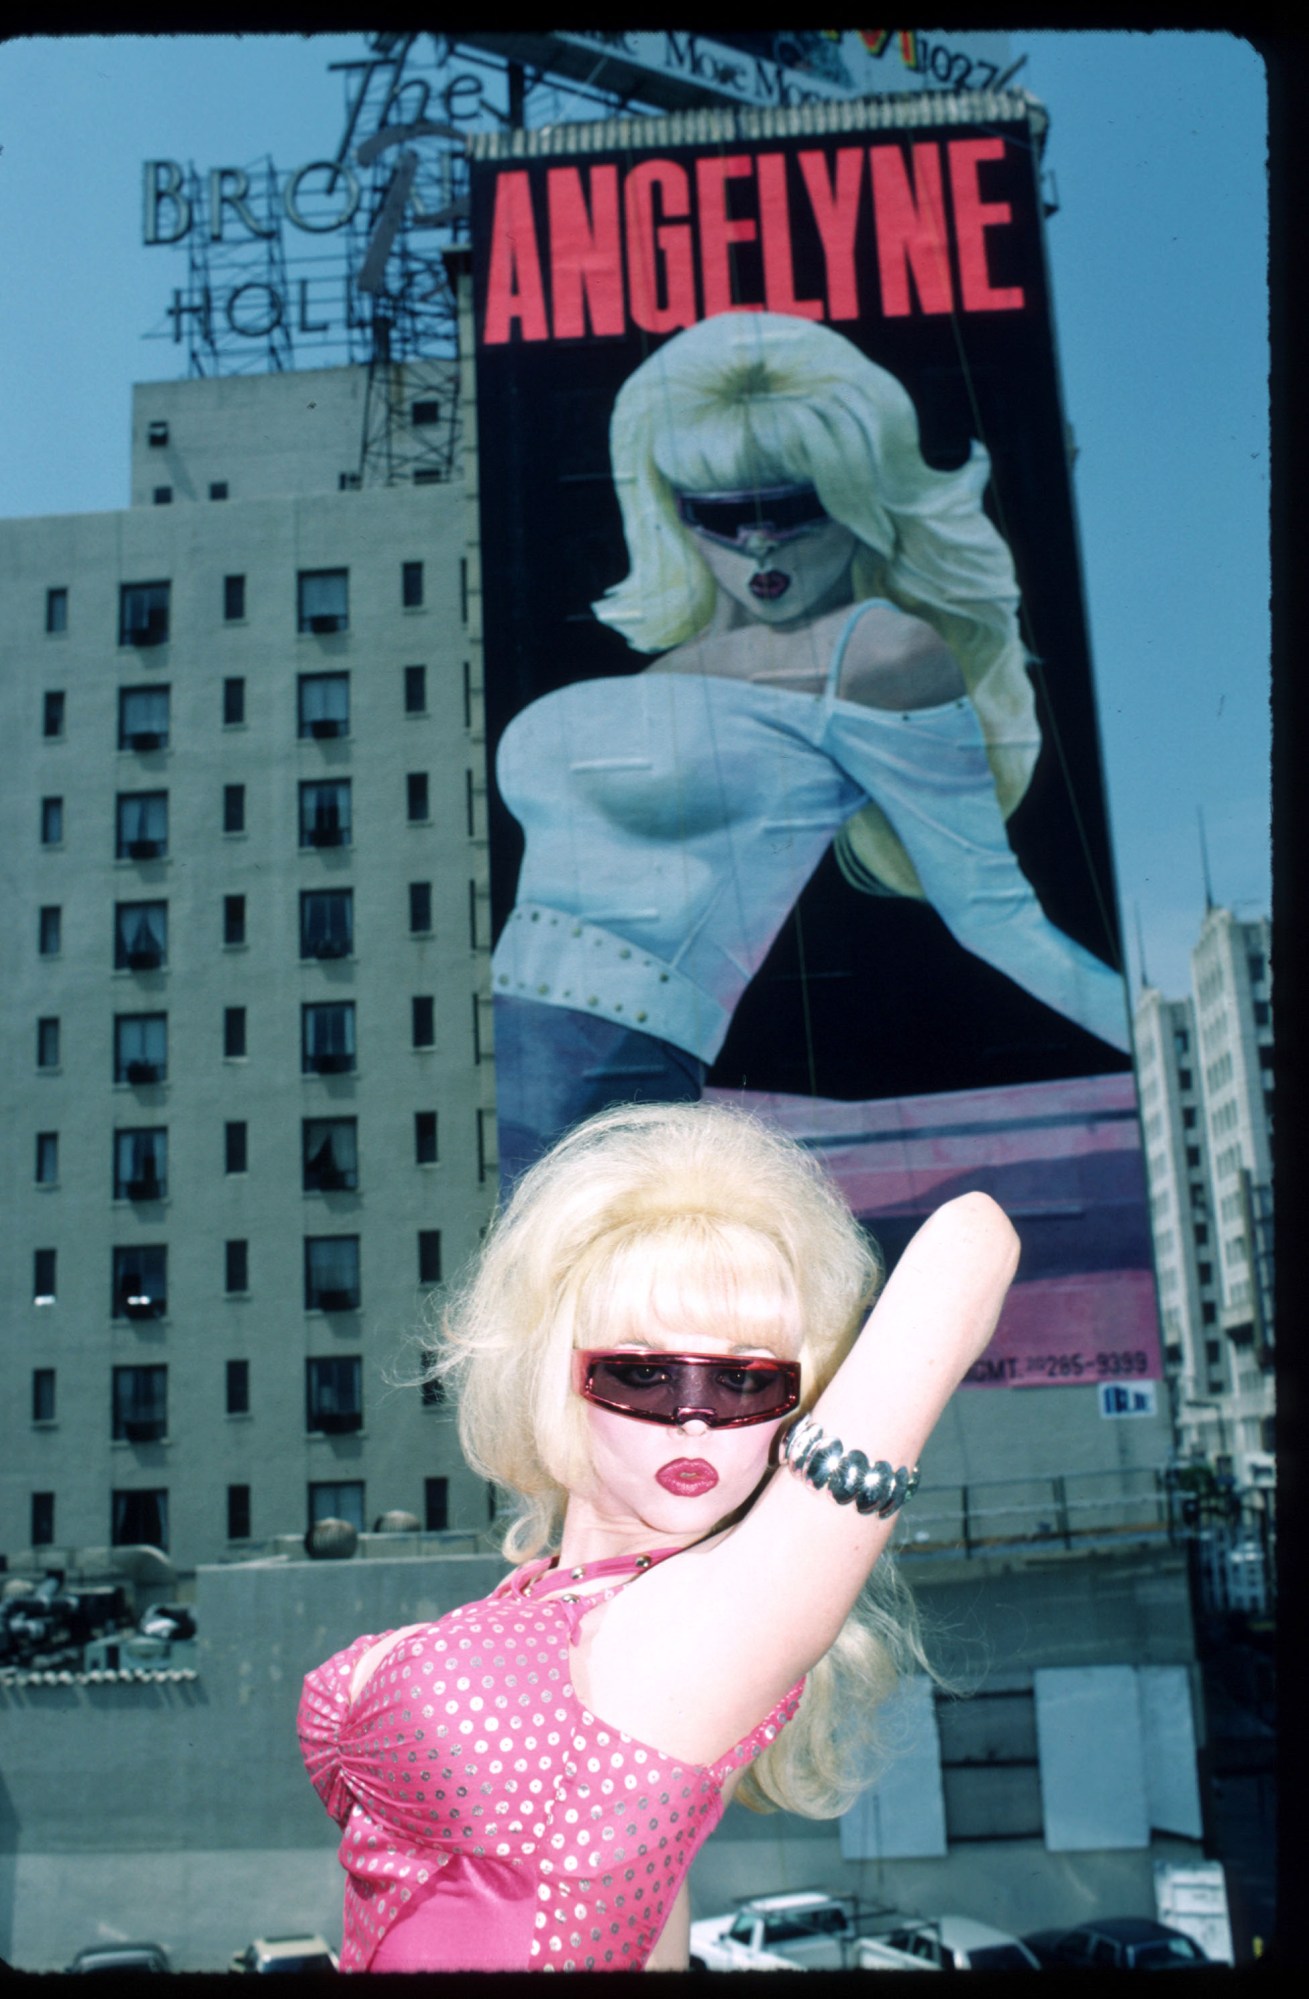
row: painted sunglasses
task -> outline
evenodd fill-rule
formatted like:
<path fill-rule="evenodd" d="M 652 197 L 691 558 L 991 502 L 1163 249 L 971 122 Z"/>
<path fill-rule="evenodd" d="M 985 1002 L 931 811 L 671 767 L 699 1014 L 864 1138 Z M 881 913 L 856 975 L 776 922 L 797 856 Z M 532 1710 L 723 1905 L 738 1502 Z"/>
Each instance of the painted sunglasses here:
<path fill-rule="evenodd" d="M 576 1352 L 573 1357 L 573 1385 L 578 1393 L 599 1406 L 634 1419 L 672 1425 L 699 1419 L 711 1427 L 737 1427 L 777 1419 L 796 1407 L 800 1394 L 800 1364 L 766 1357 L 709 1356 L 658 1351 L 592 1350 Z"/>
<path fill-rule="evenodd" d="M 683 523 L 712 540 L 735 549 L 750 534 L 763 533 L 775 542 L 785 542 L 829 521 L 829 517 L 811 483 L 725 492 L 677 493 L 677 510 Z"/>

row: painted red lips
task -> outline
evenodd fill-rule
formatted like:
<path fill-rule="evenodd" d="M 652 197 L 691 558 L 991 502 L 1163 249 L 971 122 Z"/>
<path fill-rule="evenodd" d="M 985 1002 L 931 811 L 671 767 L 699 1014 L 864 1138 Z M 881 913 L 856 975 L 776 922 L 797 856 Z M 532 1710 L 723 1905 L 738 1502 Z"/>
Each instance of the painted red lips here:
<path fill-rule="evenodd" d="M 719 1482 L 717 1473 L 707 1461 L 681 1458 L 660 1468 L 655 1474 L 656 1480 L 664 1489 L 677 1496 L 698 1496 L 712 1490 Z"/>
<path fill-rule="evenodd" d="M 792 578 L 784 572 L 775 569 L 755 573 L 750 577 L 748 586 L 752 594 L 761 600 L 774 601 L 782 597 L 790 587 Z"/>

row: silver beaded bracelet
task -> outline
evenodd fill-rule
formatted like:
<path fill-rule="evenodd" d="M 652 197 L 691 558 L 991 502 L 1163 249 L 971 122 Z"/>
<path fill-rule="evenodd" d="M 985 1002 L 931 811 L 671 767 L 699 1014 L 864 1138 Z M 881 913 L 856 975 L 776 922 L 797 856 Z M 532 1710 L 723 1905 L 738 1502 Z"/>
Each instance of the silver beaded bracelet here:
<path fill-rule="evenodd" d="M 891 1518 L 915 1491 L 919 1482 L 919 1467 L 893 1469 L 887 1460 L 871 1462 L 860 1449 L 847 1451 L 839 1438 L 828 1439 L 814 1418 L 806 1414 L 788 1430 L 780 1452 L 780 1461 L 817 1489 L 826 1489 L 839 1505 L 854 1504 L 860 1514 L 876 1513 L 881 1518 Z"/>

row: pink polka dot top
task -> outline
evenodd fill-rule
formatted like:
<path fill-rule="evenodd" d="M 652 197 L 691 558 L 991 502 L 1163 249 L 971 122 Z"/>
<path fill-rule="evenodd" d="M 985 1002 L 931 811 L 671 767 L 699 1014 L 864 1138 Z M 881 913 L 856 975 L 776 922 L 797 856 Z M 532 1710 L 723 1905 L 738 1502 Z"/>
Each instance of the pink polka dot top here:
<path fill-rule="evenodd" d="M 658 1939 L 692 1859 L 721 1819 L 723 1783 L 770 1744 L 799 1707 L 801 1680 L 745 1738 L 713 1765 L 687 1764 L 608 1725 L 584 1708 L 569 1679 L 569 1651 L 580 1619 L 628 1583 L 589 1596 L 529 1594 L 551 1563 L 543 1557 L 515 1571 L 490 1594 L 406 1635 L 384 1658 L 353 1702 L 349 1692 L 355 1665 L 379 1635 L 364 1635 L 305 1678 L 298 1722 L 301 1748 L 313 1785 L 344 1833 L 338 1853 L 346 1872 L 341 1970 L 642 1970 Z"/>

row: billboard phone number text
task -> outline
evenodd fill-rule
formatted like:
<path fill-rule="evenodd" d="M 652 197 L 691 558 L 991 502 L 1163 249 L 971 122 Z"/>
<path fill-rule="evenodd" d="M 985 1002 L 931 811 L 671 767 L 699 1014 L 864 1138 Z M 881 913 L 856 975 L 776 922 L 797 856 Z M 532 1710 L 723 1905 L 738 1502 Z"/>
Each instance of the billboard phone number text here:
<path fill-rule="evenodd" d="M 990 1383 L 997 1381 L 1057 1381 L 1080 1380 L 1094 1381 L 1147 1376 L 1150 1372 L 1150 1357 L 1144 1350 L 1082 1352 L 1075 1350 L 1054 1354 L 1027 1354 L 993 1358 L 984 1356 L 964 1376 L 966 1382 Z"/>

